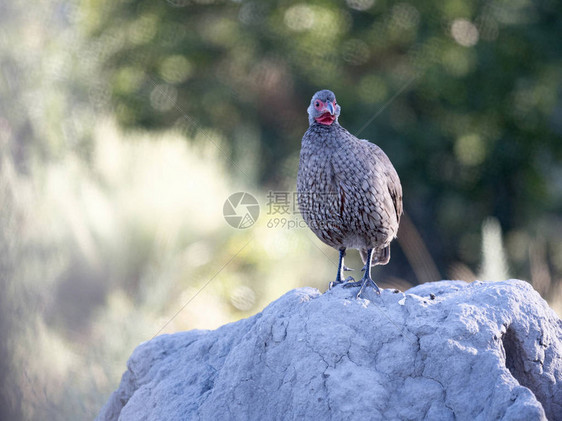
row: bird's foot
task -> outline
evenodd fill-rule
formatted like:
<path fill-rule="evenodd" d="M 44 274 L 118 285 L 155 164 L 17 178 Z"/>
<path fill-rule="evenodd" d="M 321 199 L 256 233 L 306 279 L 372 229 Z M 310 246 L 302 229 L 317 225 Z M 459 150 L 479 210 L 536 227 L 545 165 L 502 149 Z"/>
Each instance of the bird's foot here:
<path fill-rule="evenodd" d="M 370 286 L 374 288 L 375 292 L 379 295 L 380 295 L 380 290 L 378 286 L 376 284 L 370 277 L 364 276 L 360 281 L 356 282 L 348 282 L 344 284 L 344 287 L 347 288 L 356 287 L 360 287 L 360 289 L 358 293 L 357 294 L 356 298 L 361 298 L 367 287 Z"/>
<path fill-rule="evenodd" d="M 352 268 L 348 268 L 348 267 L 344 265 L 343 267 L 343 271 L 354 271 L 354 269 Z"/>
<path fill-rule="evenodd" d="M 344 280 L 342 280 L 342 278 L 338 276 L 338 278 L 334 281 L 329 283 L 329 289 L 331 289 L 336 286 L 342 284 L 347 285 L 347 283 L 354 281 L 354 278 L 350 276 L 348 277 Z"/>

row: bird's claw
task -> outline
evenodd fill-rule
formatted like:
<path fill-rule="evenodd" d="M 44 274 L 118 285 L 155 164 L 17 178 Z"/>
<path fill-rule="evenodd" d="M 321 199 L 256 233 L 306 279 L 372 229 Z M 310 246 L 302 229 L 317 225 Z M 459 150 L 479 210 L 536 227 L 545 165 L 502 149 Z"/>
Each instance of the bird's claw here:
<path fill-rule="evenodd" d="M 343 271 L 354 271 L 354 269 L 352 268 L 348 268 L 348 267 L 344 265 L 343 267 Z"/>
<path fill-rule="evenodd" d="M 350 282 L 355 280 L 354 279 L 354 278 L 350 276 L 343 280 L 337 280 L 329 283 L 329 289 L 331 289 L 336 286 L 341 284 L 345 285 Z"/>
<path fill-rule="evenodd" d="M 370 286 L 374 288 L 375 292 L 379 295 L 380 295 L 380 290 L 379 288 L 373 280 L 369 277 L 365 277 L 361 280 L 356 282 L 348 282 L 343 285 L 346 288 L 356 287 L 360 287 L 360 289 L 358 293 L 357 294 L 356 298 L 361 298 L 361 297 L 365 290 L 367 286 Z"/>

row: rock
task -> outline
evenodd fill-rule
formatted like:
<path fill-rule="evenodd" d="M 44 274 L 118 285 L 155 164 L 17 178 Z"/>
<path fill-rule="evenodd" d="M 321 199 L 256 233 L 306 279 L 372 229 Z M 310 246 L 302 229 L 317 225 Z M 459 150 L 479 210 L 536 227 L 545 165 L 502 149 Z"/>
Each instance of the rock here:
<path fill-rule="evenodd" d="M 385 289 L 380 296 L 372 295 L 370 300 L 353 298 L 358 290 L 337 287 L 323 294 L 314 289 L 306 288 L 290 291 L 253 317 L 226 325 L 214 331 L 193 331 L 161 336 L 142 344 L 133 352 L 120 385 L 100 412 L 99 420 L 322 420 L 424 419 L 431 420 L 483 420 L 496 419 L 519 420 L 562 419 L 562 322 L 527 282 L 515 280 L 492 283 L 448 281 L 423 284 L 400 294 Z"/>

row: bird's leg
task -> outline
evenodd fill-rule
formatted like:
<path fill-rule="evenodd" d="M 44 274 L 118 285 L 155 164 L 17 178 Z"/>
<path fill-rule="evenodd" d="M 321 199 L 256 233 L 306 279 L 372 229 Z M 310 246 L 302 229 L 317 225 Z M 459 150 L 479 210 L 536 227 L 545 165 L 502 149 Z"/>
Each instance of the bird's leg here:
<path fill-rule="evenodd" d="M 376 284 L 371 277 L 371 264 L 373 253 L 373 249 L 368 249 L 364 275 L 360 281 L 356 282 L 349 282 L 344 285 L 345 288 L 360 286 L 360 289 L 357 295 L 357 298 L 360 298 L 364 291 L 367 286 L 372 286 L 380 296 L 380 290 Z"/>
<path fill-rule="evenodd" d="M 354 279 L 352 277 L 348 277 L 348 278 L 344 280 L 344 273 L 342 273 L 346 270 L 350 270 L 344 265 L 344 258 L 346 254 L 345 250 L 347 250 L 344 248 L 340 248 L 339 252 L 339 256 L 338 271 L 335 281 L 330 283 L 329 288 L 330 289 L 335 286 L 342 283 L 349 281 L 353 281 Z"/>

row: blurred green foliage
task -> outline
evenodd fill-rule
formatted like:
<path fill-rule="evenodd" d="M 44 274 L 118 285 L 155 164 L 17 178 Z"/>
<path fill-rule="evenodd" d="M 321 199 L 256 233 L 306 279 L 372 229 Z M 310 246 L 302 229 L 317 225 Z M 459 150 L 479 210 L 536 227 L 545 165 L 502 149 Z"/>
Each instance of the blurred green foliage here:
<path fill-rule="evenodd" d="M 342 107 L 341 123 L 349 130 L 382 146 L 396 165 L 404 186 L 406 213 L 390 265 L 376 270 L 382 284 L 402 287 L 441 277 L 466 279 L 527 278 L 558 312 L 562 307 L 562 85 L 561 4 L 555 1 L 447 1 L 400 2 L 360 0 L 334 2 L 171 0 L 166 1 L 50 0 L 34 3 L 17 0 L 0 4 L 0 333 L 0 419 L 92 419 L 117 383 L 134 346 L 158 333 L 217 326 L 254 313 L 292 287 L 309 286 L 325 289 L 335 273 L 337 253 L 318 242 L 308 230 L 273 226 L 277 215 L 266 215 L 267 190 L 293 191 L 301 138 L 308 125 L 305 111 L 312 94 L 323 87 L 334 90 Z M 236 191 L 251 191 L 263 206 L 260 221 L 248 231 L 230 228 L 222 217 L 223 200 Z M 359 258 L 350 252 L 349 266 L 360 267 Z"/>
<path fill-rule="evenodd" d="M 560 226 L 562 137 L 562 44 L 558 41 L 562 25 L 562 4 L 553 0 L 484 1 L 466 0 L 400 2 L 365 0 L 296 2 L 292 1 L 111 1 L 86 0 L 88 36 L 104 45 L 104 76 L 119 123 L 126 127 L 159 128 L 180 127 L 187 135 L 199 129 L 213 129 L 226 139 L 225 152 L 238 176 L 257 173 L 255 181 L 273 186 L 293 186 L 301 137 L 307 126 L 306 108 L 311 95 L 321 87 L 334 90 L 342 107 L 341 123 L 349 130 L 380 145 L 394 161 L 404 185 L 405 208 L 419 228 L 443 274 L 456 262 L 478 264 L 480 246 L 476 240 L 484 217 L 496 215 L 507 235 L 546 236 L 551 244 L 557 241 L 549 226 Z M 515 274 L 523 277 L 529 270 L 524 261 L 513 259 Z M 376 113 L 378 118 L 365 126 Z"/>

